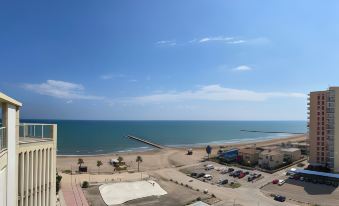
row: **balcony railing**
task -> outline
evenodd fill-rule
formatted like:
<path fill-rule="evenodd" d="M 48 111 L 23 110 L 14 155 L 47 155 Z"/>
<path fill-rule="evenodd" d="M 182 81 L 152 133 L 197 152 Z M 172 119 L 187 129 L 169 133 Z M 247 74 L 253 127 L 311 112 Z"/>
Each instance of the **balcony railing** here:
<path fill-rule="evenodd" d="M 7 149 L 7 141 L 6 132 L 6 128 L 4 127 L 0 127 L 0 152 L 6 149 Z"/>
<path fill-rule="evenodd" d="M 53 139 L 53 129 L 54 125 L 52 124 L 47 124 L 29 123 L 21 123 L 19 129 L 19 137 L 22 138 L 30 138 L 49 139 Z"/>

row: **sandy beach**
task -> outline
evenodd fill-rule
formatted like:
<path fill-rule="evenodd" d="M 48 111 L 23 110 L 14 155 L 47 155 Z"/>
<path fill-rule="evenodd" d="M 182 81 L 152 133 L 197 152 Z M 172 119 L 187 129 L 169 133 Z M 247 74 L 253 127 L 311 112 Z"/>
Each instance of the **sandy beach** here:
<path fill-rule="evenodd" d="M 113 167 L 109 164 L 110 160 L 119 156 L 123 157 L 128 167 L 128 172 L 133 172 L 137 170 L 137 164 L 135 160 L 139 154 L 143 159 L 143 161 L 140 165 L 140 171 L 149 171 L 158 169 L 175 167 L 197 163 L 203 159 L 206 154 L 205 147 L 193 147 L 193 155 L 186 155 L 187 149 L 190 147 L 184 148 L 176 148 L 156 149 L 148 151 L 136 152 L 112 153 L 99 155 L 85 156 L 57 156 L 57 170 L 60 171 L 69 170 L 76 171 L 78 166 L 77 164 L 78 158 L 82 158 L 85 162 L 84 165 L 88 167 L 89 173 L 94 173 L 109 174 L 116 173 Z M 253 142 L 246 142 L 221 145 L 212 145 L 212 155 L 217 153 L 218 149 L 222 146 L 226 148 L 231 148 L 235 147 L 239 148 L 249 146 L 255 144 L 259 147 L 275 145 L 285 142 L 301 142 L 306 140 L 306 135 L 295 135 L 289 137 Z M 102 161 L 103 165 L 99 169 L 96 165 L 98 160 Z"/>

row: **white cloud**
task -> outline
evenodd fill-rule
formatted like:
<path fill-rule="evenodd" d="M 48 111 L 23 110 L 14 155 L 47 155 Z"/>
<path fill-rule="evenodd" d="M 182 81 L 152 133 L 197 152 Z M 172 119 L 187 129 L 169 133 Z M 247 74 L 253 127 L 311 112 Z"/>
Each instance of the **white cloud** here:
<path fill-rule="evenodd" d="M 158 45 L 161 46 L 176 46 L 177 44 L 175 40 L 162 40 L 155 43 Z"/>
<path fill-rule="evenodd" d="M 103 99 L 103 97 L 97 96 L 88 95 L 84 93 L 84 87 L 80 84 L 73 83 L 69 82 L 54 80 L 47 80 L 46 82 L 39 84 L 23 84 L 23 88 L 30 91 L 40 94 L 54 97 L 56 98 L 72 100 L 73 99 L 81 99 L 94 100 Z"/>
<path fill-rule="evenodd" d="M 73 103 L 73 100 L 67 100 L 66 103 L 69 104 Z"/>
<path fill-rule="evenodd" d="M 99 79 L 108 80 L 115 78 L 122 78 L 126 76 L 123 74 L 106 74 L 98 76 L 101 78 Z"/>
<path fill-rule="evenodd" d="M 219 36 L 213 36 L 211 37 L 205 37 L 197 40 L 197 39 L 189 41 L 192 43 L 196 42 L 200 43 L 215 42 L 221 42 L 229 44 L 239 44 L 244 43 L 247 41 L 245 40 L 233 37 Z"/>
<path fill-rule="evenodd" d="M 240 72 L 249 71 L 253 70 L 253 68 L 249 66 L 245 65 L 241 65 L 239 66 L 238 66 L 232 69 L 232 71 L 239 71 Z"/>
<path fill-rule="evenodd" d="M 306 98 L 306 95 L 302 93 L 296 93 L 274 92 L 259 92 L 248 90 L 236 89 L 230 88 L 226 88 L 219 85 L 207 85 L 193 91 L 189 90 L 180 92 L 165 92 L 142 96 L 132 98 L 131 102 L 144 103 L 156 103 L 163 102 L 186 101 L 193 100 L 216 101 L 265 101 L 272 98 Z"/>

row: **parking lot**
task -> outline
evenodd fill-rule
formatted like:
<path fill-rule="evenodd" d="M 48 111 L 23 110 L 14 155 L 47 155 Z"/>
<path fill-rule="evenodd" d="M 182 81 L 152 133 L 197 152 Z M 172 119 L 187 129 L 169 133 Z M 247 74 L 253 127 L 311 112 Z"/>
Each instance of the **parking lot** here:
<path fill-rule="evenodd" d="M 287 177 L 285 177 L 285 183 L 281 186 L 277 184 L 270 183 L 262 188 L 263 192 L 268 195 L 272 194 L 276 194 L 286 196 L 286 198 L 295 202 L 302 204 L 312 203 L 313 204 L 333 206 L 337 206 L 339 201 L 339 189 L 331 185 L 322 184 L 310 182 L 303 181 L 294 179 L 290 179 Z"/>
<path fill-rule="evenodd" d="M 252 171 L 235 167 L 230 167 L 218 164 L 218 163 L 208 161 L 195 166 L 190 167 L 180 170 L 183 172 L 192 177 L 201 180 L 199 181 L 209 182 L 210 184 L 222 186 L 227 187 L 236 188 L 242 186 L 253 186 L 258 181 L 263 179 L 265 175 L 259 171 Z"/>

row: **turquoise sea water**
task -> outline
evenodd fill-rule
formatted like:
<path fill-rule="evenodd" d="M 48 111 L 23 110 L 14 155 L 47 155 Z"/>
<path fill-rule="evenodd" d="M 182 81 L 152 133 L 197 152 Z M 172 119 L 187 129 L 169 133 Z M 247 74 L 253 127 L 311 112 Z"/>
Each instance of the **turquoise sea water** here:
<path fill-rule="evenodd" d="M 266 139 L 270 139 L 289 135 L 286 134 L 252 133 L 240 131 L 241 130 L 283 131 L 286 132 L 306 132 L 306 121 L 99 121 L 77 120 L 24 120 L 24 122 L 53 123 L 58 124 L 58 154 L 71 155 L 80 155 L 99 154 L 122 151 L 145 150 L 153 148 L 146 145 L 126 138 L 126 135 L 133 135 L 144 138 L 159 144 L 170 146 L 202 145 L 257 140 Z"/>

